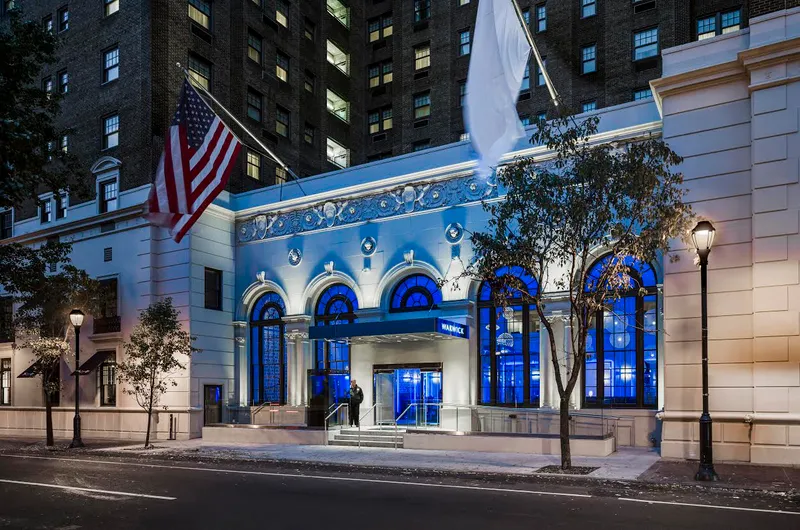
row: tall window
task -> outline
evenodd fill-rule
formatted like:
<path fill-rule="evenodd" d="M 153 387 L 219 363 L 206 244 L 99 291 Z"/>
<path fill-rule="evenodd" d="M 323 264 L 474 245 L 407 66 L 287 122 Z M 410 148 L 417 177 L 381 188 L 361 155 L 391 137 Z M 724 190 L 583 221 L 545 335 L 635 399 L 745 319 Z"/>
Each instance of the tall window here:
<path fill-rule="evenodd" d="M 459 56 L 464 56 L 470 54 L 470 43 L 471 45 L 470 36 L 470 30 L 465 30 L 460 32 L 459 33 Z"/>
<path fill-rule="evenodd" d="M 246 172 L 249 177 L 260 181 L 261 173 L 260 175 L 261 167 L 261 158 L 259 154 L 248 150 L 246 160 Z"/>
<path fill-rule="evenodd" d="M 596 45 L 592 44 L 581 48 L 581 73 L 584 74 L 591 73 L 596 71 Z"/>
<path fill-rule="evenodd" d="M 119 11 L 119 0 L 104 0 L 104 16 L 108 16 L 115 13 Z"/>
<path fill-rule="evenodd" d="M 595 326 L 590 330 L 587 336 L 583 399 L 584 406 L 622 406 L 652 408 L 657 405 L 658 354 L 657 328 L 658 302 L 656 275 L 651 266 L 626 257 L 624 263 L 628 269 L 627 280 L 630 287 L 616 300 L 609 300 L 605 308 L 596 314 Z M 587 290 L 595 287 L 602 279 L 612 257 L 608 256 L 599 260 L 587 274 Z"/>
<path fill-rule="evenodd" d="M 52 221 L 52 202 L 49 198 L 40 205 L 40 219 L 41 223 L 48 223 Z"/>
<path fill-rule="evenodd" d="M 66 218 L 67 214 L 68 200 L 68 195 L 59 195 L 55 200 L 56 205 L 55 218 L 60 219 Z"/>
<path fill-rule="evenodd" d="M 525 91 L 530 89 L 530 64 L 528 63 L 525 67 L 524 73 L 520 89 L 521 91 Z"/>
<path fill-rule="evenodd" d="M 537 65 L 536 70 L 537 75 L 536 82 L 536 86 L 544 86 L 545 84 L 545 79 L 543 69 Z M 546 58 L 542 58 L 542 64 L 545 69 L 546 67 Z"/>
<path fill-rule="evenodd" d="M 58 86 L 60 94 L 67 94 L 69 90 L 69 73 L 65 70 L 58 73 Z"/>
<path fill-rule="evenodd" d="M 251 404 L 255 405 L 265 403 L 285 404 L 287 396 L 286 386 L 287 358 L 285 339 L 285 328 L 282 318 L 286 313 L 285 304 L 281 297 L 275 293 L 270 292 L 263 295 L 256 301 L 250 318 L 250 376 Z"/>
<path fill-rule="evenodd" d="M 222 310 L 222 277 L 223 279 L 222 271 L 206 267 L 204 271 L 204 307 L 207 309 Z"/>
<path fill-rule="evenodd" d="M 478 299 L 479 359 L 479 403 L 486 405 L 515 406 L 539 406 L 540 392 L 540 360 L 539 337 L 540 325 L 538 315 L 529 295 L 535 293 L 538 288 L 535 280 L 520 267 L 504 267 L 496 272 L 497 278 L 503 278 L 501 291 L 495 291 L 489 283 L 485 282 L 480 286 Z M 508 306 L 497 306 L 498 296 L 506 298 Z"/>
<path fill-rule="evenodd" d="M 13 234 L 13 212 L 10 208 L 1 212 L 0 213 L 0 240 L 5 239 L 11 238 Z"/>
<path fill-rule="evenodd" d="M 287 137 L 289 136 L 290 128 L 290 114 L 288 110 L 283 108 L 284 107 L 277 106 L 275 115 L 276 121 L 276 132 L 282 136 Z"/>
<path fill-rule="evenodd" d="M 112 179 L 100 183 L 99 187 L 100 213 L 104 213 L 116 210 L 117 208 L 117 196 L 118 188 L 116 179 Z"/>
<path fill-rule="evenodd" d="M 377 17 L 368 21 L 368 36 L 369 42 L 374 42 L 392 35 L 393 33 L 393 20 L 391 14 L 387 14 Z"/>
<path fill-rule="evenodd" d="M 95 325 L 97 320 L 108 319 L 112 319 L 118 317 L 118 282 L 117 278 L 107 278 L 99 281 L 99 286 L 101 294 L 99 304 L 99 308 L 98 312 L 95 316 Z"/>
<path fill-rule="evenodd" d="M 653 28 L 647 30 L 641 31 L 634 34 L 634 61 L 656 56 L 658 55 L 658 28 Z"/>
<path fill-rule="evenodd" d="M 276 21 L 284 27 L 288 29 L 289 21 L 289 6 L 286 0 L 276 0 Z"/>
<path fill-rule="evenodd" d="M 314 145 L 315 133 L 315 128 L 313 125 L 306 123 L 304 127 L 304 131 L 303 138 L 305 143 L 310 145 Z"/>
<path fill-rule="evenodd" d="M 248 57 L 252 60 L 261 65 L 262 59 L 262 40 L 261 36 L 249 29 L 248 34 Z"/>
<path fill-rule="evenodd" d="M 0 342 L 11 342 L 14 340 L 13 319 L 13 299 L 10 297 L 0 297 Z"/>
<path fill-rule="evenodd" d="M 53 89 L 53 82 L 51 77 L 46 77 L 43 81 L 42 86 L 43 90 L 47 93 L 48 99 L 52 93 Z"/>
<path fill-rule="evenodd" d="M 4 358 L 0 360 L 0 405 L 11 405 L 11 358 Z"/>
<path fill-rule="evenodd" d="M 207 29 L 210 29 L 211 19 L 211 3 L 207 0 L 188 0 L 188 16 L 195 22 Z"/>
<path fill-rule="evenodd" d="M 262 122 L 262 95 L 252 89 L 248 89 L 247 98 L 247 116 L 252 119 L 258 122 Z"/>
<path fill-rule="evenodd" d="M 119 115 L 115 114 L 110 116 L 105 117 L 103 121 L 103 149 L 109 149 L 118 146 L 119 142 L 119 136 L 120 120 Z"/>
<path fill-rule="evenodd" d="M 315 307 L 315 322 L 317 326 L 325 326 L 347 324 L 357 322 L 357 317 L 355 313 L 358 308 L 358 301 L 354 291 L 349 287 L 343 284 L 334 284 L 326 289 L 319 297 Z M 350 344 L 343 342 L 333 342 L 317 340 L 315 347 L 315 366 L 318 371 L 327 370 L 332 374 L 349 375 L 350 371 Z M 335 395 L 340 398 L 344 396 L 337 391 Z"/>
<path fill-rule="evenodd" d="M 430 0 L 414 0 L 414 22 L 420 22 L 429 19 L 431 15 L 431 4 Z"/>
<path fill-rule="evenodd" d="M 118 79 L 119 75 L 119 64 L 120 56 L 119 47 L 116 46 L 104 52 L 103 57 L 104 62 L 103 65 L 103 82 L 109 82 Z"/>
<path fill-rule="evenodd" d="M 98 371 L 100 398 L 100 406 L 116 406 L 116 372 L 117 366 L 115 352 L 108 352 L 107 356 L 100 366 Z"/>
<path fill-rule="evenodd" d="M 348 54 L 329 39 L 326 43 L 326 55 L 327 61 L 337 67 L 340 71 L 346 75 L 349 75 L 349 67 L 350 63 Z"/>
<path fill-rule="evenodd" d="M 63 6 L 65 7 L 60 8 L 57 13 L 58 27 L 59 32 L 67 31 L 69 28 L 69 11 L 68 6 Z"/>
<path fill-rule="evenodd" d="M 581 0 L 582 5 L 581 6 L 581 10 L 582 8 L 581 14 L 582 18 L 590 17 L 596 15 L 596 0 Z"/>
<path fill-rule="evenodd" d="M 459 84 L 459 99 L 460 105 L 461 107 L 465 106 L 466 96 L 467 92 L 467 88 L 466 81 L 460 81 Z"/>
<path fill-rule="evenodd" d="M 435 281 L 426 275 L 422 274 L 415 274 L 405 278 L 397 284 L 392 293 L 390 301 L 390 312 L 425 311 L 438 308 L 442 301 L 442 295 L 438 286 Z"/>
<path fill-rule="evenodd" d="M 53 19 L 52 15 L 46 15 L 42 20 L 42 26 L 44 30 L 50 33 L 54 32 L 53 31 Z"/>
<path fill-rule="evenodd" d="M 546 31 L 547 27 L 547 9 L 545 4 L 540 5 L 536 6 L 535 10 L 536 14 L 536 32 L 542 32 Z"/>
<path fill-rule="evenodd" d="M 305 70 L 304 73 L 304 90 L 312 94 L 315 93 L 315 77 L 311 71 Z"/>
<path fill-rule="evenodd" d="M 717 35 L 738 31 L 741 27 L 741 11 L 739 9 L 722 13 L 718 13 L 697 19 L 697 40 L 702 40 L 711 38 Z"/>
<path fill-rule="evenodd" d="M 425 92 L 421 93 L 414 96 L 414 119 L 419 119 L 429 117 L 431 112 L 431 108 L 430 91 Z"/>
<path fill-rule="evenodd" d="M 430 67 L 430 45 L 431 44 L 427 43 L 420 46 L 414 47 L 415 61 L 415 70 L 419 70 L 424 69 Z"/>
<path fill-rule="evenodd" d="M 279 51 L 278 51 L 276 55 L 276 75 L 281 81 L 288 82 L 289 72 L 289 57 L 285 54 Z"/>
<path fill-rule="evenodd" d="M 207 90 L 210 90 L 211 76 L 211 63 L 195 55 L 189 55 L 188 62 L 189 77 L 200 86 Z"/>

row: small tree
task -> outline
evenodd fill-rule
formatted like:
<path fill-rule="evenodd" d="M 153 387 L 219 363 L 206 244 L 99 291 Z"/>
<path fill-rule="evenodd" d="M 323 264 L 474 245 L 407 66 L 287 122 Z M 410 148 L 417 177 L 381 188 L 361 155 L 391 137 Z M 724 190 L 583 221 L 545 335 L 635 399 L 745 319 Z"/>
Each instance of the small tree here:
<path fill-rule="evenodd" d="M 682 160 L 659 138 L 650 137 L 620 145 L 592 143 L 591 138 L 597 131 L 598 117 L 576 122 L 572 117 L 563 117 L 550 122 L 540 121 L 531 141 L 534 145 L 543 145 L 554 151 L 555 159 L 544 163 L 520 158 L 499 172 L 498 183 L 506 193 L 504 200 L 484 205 L 490 215 L 487 231 L 473 234 L 474 259 L 466 268 L 464 275 L 489 282 L 496 294 L 498 306 L 505 307 L 508 294 L 520 294 L 535 306 L 538 316 L 548 335 L 560 408 L 561 467 L 566 470 L 572 466 L 569 439 L 569 399 L 578 381 L 586 356 L 587 335 L 597 311 L 604 309 L 623 292 L 636 286 L 626 261 L 652 262 L 667 249 L 669 240 L 685 233 L 690 220 L 690 207 L 683 203 L 682 175 L 670 169 Z M 556 344 L 552 326 L 557 317 L 545 311 L 549 293 L 556 291 L 565 299 L 573 331 L 569 353 Z M 511 274 L 496 274 L 499 269 L 512 266 L 522 267 L 536 280 L 537 290 L 531 293 Z M 587 274 L 599 257 L 608 255 L 600 263 L 600 273 Z"/>
<path fill-rule="evenodd" d="M 173 307 L 171 297 L 152 304 L 140 314 L 139 323 L 130 335 L 130 342 L 125 343 L 126 360 L 118 365 L 118 378 L 121 385 L 125 385 L 123 392 L 134 397 L 137 403 L 147 414 L 147 430 L 144 448 L 150 447 L 151 422 L 153 411 L 159 404 L 161 396 L 178 383 L 172 378 L 177 371 L 186 369 L 177 356 L 183 355 L 187 356 L 199 351 L 192 346 L 194 338 L 182 329 L 178 317 L 180 312 Z"/>
<path fill-rule="evenodd" d="M 69 257 L 71 245 L 67 243 L 48 242 L 38 247 L 11 244 L 0 246 L 0 286 L 5 293 L 12 297 L 15 307 L 13 325 L 18 342 L 16 348 L 31 348 L 35 359 L 35 373 L 41 378 L 46 410 L 46 437 L 48 446 L 53 445 L 52 413 L 49 395 L 60 390 L 60 360 L 70 352 L 68 340 L 71 329 L 68 318 L 69 312 L 77 308 L 89 314 L 96 313 L 101 295 L 100 284 L 84 271 L 73 266 Z"/>

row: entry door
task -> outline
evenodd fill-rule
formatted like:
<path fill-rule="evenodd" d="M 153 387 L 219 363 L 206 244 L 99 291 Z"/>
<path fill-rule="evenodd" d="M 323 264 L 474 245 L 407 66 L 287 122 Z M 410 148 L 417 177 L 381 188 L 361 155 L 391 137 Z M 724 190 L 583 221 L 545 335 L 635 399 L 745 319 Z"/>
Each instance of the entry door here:
<path fill-rule="evenodd" d="M 222 423 L 222 400 L 221 396 L 222 392 L 222 386 L 218 385 L 204 385 L 204 425 L 215 424 Z"/>
<path fill-rule="evenodd" d="M 427 425 L 439 425 L 440 419 L 440 406 L 442 402 L 442 371 L 421 371 L 423 387 L 424 420 Z"/>
<path fill-rule="evenodd" d="M 379 372 L 375 372 L 374 377 L 375 398 L 376 408 L 376 418 L 375 420 L 377 424 L 386 424 L 393 423 L 396 417 L 395 412 L 395 393 L 394 370 Z"/>

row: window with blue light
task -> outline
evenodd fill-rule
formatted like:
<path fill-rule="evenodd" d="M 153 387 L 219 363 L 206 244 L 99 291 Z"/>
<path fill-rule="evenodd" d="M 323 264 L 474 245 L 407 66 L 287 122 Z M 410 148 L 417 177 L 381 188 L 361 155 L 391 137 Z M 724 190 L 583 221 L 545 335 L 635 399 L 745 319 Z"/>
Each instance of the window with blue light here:
<path fill-rule="evenodd" d="M 536 281 L 521 267 L 504 267 L 497 271 L 497 277 L 503 279 L 501 287 L 493 286 L 487 281 L 480 286 L 478 298 L 479 396 L 480 404 L 523 407 L 540 406 L 540 323 L 536 307 L 531 301 L 531 297 L 538 289 Z M 501 296 L 506 300 L 507 305 L 499 304 L 495 289 L 503 289 Z"/>
<path fill-rule="evenodd" d="M 278 294 L 271 292 L 261 296 L 256 302 L 251 313 L 250 326 L 251 339 L 250 344 L 250 376 L 251 404 L 272 403 L 285 404 L 287 399 L 287 354 L 285 342 L 285 328 L 282 318 L 286 313 L 285 303 Z"/>
<path fill-rule="evenodd" d="M 334 284 L 326 289 L 320 296 L 315 307 L 315 315 L 316 325 L 338 325 L 354 323 L 357 319 L 355 312 L 358 308 L 358 302 L 355 292 L 349 287 L 343 284 Z M 350 368 L 350 345 L 345 342 L 332 342 L 317 340 L 316 347 L 315 364 L 317 370 L 326 370 L 332 373 L 349 374 Z"/>
<path fill-rule="evenodd" d="M 431 278 L 423 274 L 415 274 L 405 278 L 399 282 L 392 293 L 390 304 L 390 311 L 394 312 L 413 311 L 425 311 L 438 308 L 438 306 L 442 301 L 442 294 L 436 282 Z"/>
<path fill-rule="evenodd" d="M 628 271 L 627 275 L 628 288 L 615 300 L 609 300 L 604 309 L 596 314 L 595 324 L 589 331 L 587 338 L 583 397 L 584 407 L 626 407 L 653 408 L 657 407 L 658 351 L 658 298 L 656 273 L 651 266 L 628 257 L 624 262 Z M 603 279 L 604 273 L 612 257 L 607 256 L 597 261 L 587 275 L 587 289 L 596 288 Z"/>

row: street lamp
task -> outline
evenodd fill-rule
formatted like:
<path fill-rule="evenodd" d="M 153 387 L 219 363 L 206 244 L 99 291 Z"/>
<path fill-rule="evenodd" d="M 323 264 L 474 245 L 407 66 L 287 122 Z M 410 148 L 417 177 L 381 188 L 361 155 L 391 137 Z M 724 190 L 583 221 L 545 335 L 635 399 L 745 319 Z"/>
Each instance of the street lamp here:
<path fill-rule="evenodd" d="M 699 421 L 700 439 L 700 463 L 695 479 L 699 481 L 715 481 L 719 478 L 713 466 L 712 441 L 712 420 L 709 413 L 708 364 L 708 326 L 707 303 L 707 272 L 708 258 L 714 241 L 715 229 L 709 221 L 700 221 L 692 231 L 692 240 L 699 259 L 701 278 L 701 317 L 702 339 L 702 387 L 703 411 Z"/>
<path fill-rule="evenodd" d="M 80 364 L 79 347 L 80 329 L 83 323 L 84 317 L 84 313 L 78 309 L 73 309 L 69 315 L 70 320 L 75 330 L 75 413 L 73 423 L 73 439 L 69 447 L 72 448 L 84 447 L 81 437 L 80 403 L 79 370 Z"/>

